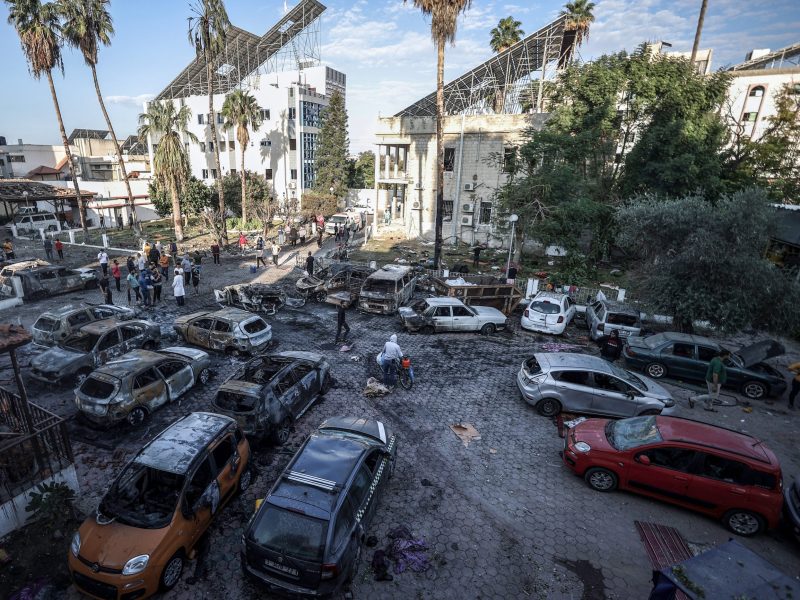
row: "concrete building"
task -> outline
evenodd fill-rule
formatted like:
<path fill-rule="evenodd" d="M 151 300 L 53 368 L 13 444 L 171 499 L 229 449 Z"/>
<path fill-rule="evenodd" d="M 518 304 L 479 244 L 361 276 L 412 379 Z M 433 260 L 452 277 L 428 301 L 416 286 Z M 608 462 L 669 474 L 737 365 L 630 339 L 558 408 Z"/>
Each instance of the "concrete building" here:
<path fill-rule="evenodd" d="M 35 178 L 47 180 L 62 177 L 69 172 L 66 160 L 66 152 L 63 145 L 30 144 L 24 143 L 22 139 L 18 140 L 17 144 L 7 144 L 5 138 L 0 138 L 0 178 L 22 178 L 41 167 L 46 167 L 46 173 L 42 173 L 43 177 L 39 176 Z"/>

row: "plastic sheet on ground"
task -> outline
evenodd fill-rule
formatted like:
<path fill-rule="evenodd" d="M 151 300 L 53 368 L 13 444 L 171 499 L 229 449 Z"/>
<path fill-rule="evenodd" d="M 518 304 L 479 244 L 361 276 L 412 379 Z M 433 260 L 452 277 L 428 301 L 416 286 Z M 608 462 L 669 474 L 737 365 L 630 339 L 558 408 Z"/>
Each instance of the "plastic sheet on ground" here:
<path fill-rule="evenodd" d="M 378 397 L 383 396 L 389 394 L 391 390 L 389 388 L 373 377 L 370 377 L 367 381 L 366 386 L 364 390 L 364 395 L 368 397 Z"/>
<path fill-rule="evenodd" d="M 450 425 L 451 429 L 467 448 L 470 442 L 482 439 L 479 433 L 473 425 L 464 423 Z"/>
<path fill-rule="evenodd" d="M 477 284 L 470 282 L 466 281 L 462 276 L 458 278 L 445 280 L 445 284 L 451 286 L 472 286 Z"/>

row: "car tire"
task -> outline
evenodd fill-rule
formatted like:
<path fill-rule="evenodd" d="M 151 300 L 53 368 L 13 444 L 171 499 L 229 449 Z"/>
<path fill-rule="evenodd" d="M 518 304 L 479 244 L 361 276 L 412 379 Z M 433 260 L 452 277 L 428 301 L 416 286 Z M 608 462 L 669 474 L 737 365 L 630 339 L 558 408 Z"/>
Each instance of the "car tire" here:
<path fill-rule="evenodd" d="M 327 297 L 327 292 L 319 292 L 315 294 L 314 298 L 316 302 L 325 302 L 325 301 Z"/>
<path fill-rule="evenodd" d="M 661 363 L 654 362 L 648 364 L 645 368 L 645 372 L 650 378 L 655 379 L 660 379 L 664 378 L 667 374 L 667 370 L 666 366 Z"/>
<path fill-rule="evenodd" d="M 558 400 L 551 398 L 544 398 L 536 404 L 536 408 L 541 415 L 547 417 L 551 417 L 555 416 L 561 412 L 562 406 Z"/>
<path fill-rule="evenodd" d="M 144 343 L 142 347 L 144 350 L 153 351 L 156 347 L 155 341 L 149 340 L 148 341 Z"/>
<path fill-rule="evenodd" d="M 585 481 L 593 490 L 601 492 L 610 492 L 616 490 L 618 483 L 618 479 L 615 473 L 605 468 L 591 468 L 586 471 L 584 477 Z"/>
<path fill-rule="evenodd" d="M 182 551 L 178 551 L 168 561 L 163 570 L 159 580 L 159 587 L 161 591 L 170 591 L 180 580 L 184 566 L 184 559 Z"/>
<path fill-rule="evenodd" d="M 363 543 L 359 539 L 358 543 L 357 548 L 352 567 L 348 575 L 346 580 L 346 584 L 352 583 L 357 577 L 361 560 L 362 551 L 362 547 Z"/>
<path fill-rule="evenodd" d="M 213 376 L 211 369 L 205 368 L 201 370 L 198 376 L 198 383 L 204 386 L 207 385 Z"/>
<path fill-rule="evenodd" d="M 425 325 L 427 326 L 423 326 L 420 330 L 420 334 L 421 333 L 425 335 L 431 335 L 435 333 L 435 331 L 434 327 L 430 325 Z"/>
<path fill-rule="evenodd" d="M 132 427 L 137 427 L 141 425 L 146 419 L 147 413 L 145 409 L 141 407 L 134 407 L 128 414 L 126 418 L 127 423 Z"/>
<path fill-rule="evenodd" d="M 758 534 L 762 532 L 766 529 L 766 523 L 763 517 L 756 513 L 750 511 L 739 509 L 734 509 L 727 512 L 723 517 L 722 522 L 727 529 L 736 534 L 745 537 L 750 537 Z"/>
<path fill-rule="evenodd" d="M 748 380 L 742 386 L 741 393 L 749 399 L 758 400 L 765 398 L 768 394 L 767 386 L 760 382 L 752 380 Z"/>
<path fill-rule="evenodd" d="M 291 434 L 292 422 L 291 417 L 286 417 L 275 430 L 272 437 L 275 444 L 281 446 L 287 443 Z"/>
<path fill-rule="evenodd" d="M 76 387 L 80 387 L 83 383 L 88 377 L 91 373 L 90 369 L 85 368 L 79 370 L 75 375 L 73 379 L 73 383 Z"/>
<path fill-rule="evenodd" d="M 481 327 L 480 332 L 483 335 L 491 335 L 496 332 L 496 327 L 494 324 L 490 323 L 486 323 Z"/>

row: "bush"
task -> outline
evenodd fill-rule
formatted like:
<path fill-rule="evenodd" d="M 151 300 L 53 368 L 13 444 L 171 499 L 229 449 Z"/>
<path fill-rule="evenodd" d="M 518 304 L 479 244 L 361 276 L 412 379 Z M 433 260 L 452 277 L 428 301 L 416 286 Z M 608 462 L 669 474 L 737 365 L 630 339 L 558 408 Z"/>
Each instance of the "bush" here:
<path fill-rule="evenodd" d="M 53 532 L 57 530 L 63 530 L 68 526 L 74 515 L 73 508 L 73 503 L 75 499 L 75 493 L 69 486 L 61 482 L 56 483 L 44 483 L 37 486 L 36 491 L 31 493 L 30 503 L 26 507 L 26 511 L 32 513 L 31 518 L 35 526 L 46 532 Z"/>

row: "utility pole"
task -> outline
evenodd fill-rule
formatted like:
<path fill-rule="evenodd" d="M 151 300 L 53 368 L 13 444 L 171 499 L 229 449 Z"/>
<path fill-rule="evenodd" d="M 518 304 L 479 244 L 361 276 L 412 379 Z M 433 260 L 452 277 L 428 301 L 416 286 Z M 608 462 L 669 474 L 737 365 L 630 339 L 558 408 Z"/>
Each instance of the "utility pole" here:
<path fill-rule="evenodd" d="M 699 46 L 704 20 L 708 0 L 702 0 L 701 8 L 692 50 L 690 60 L 691 65 L 695 67 L 695 61 Z"/>

